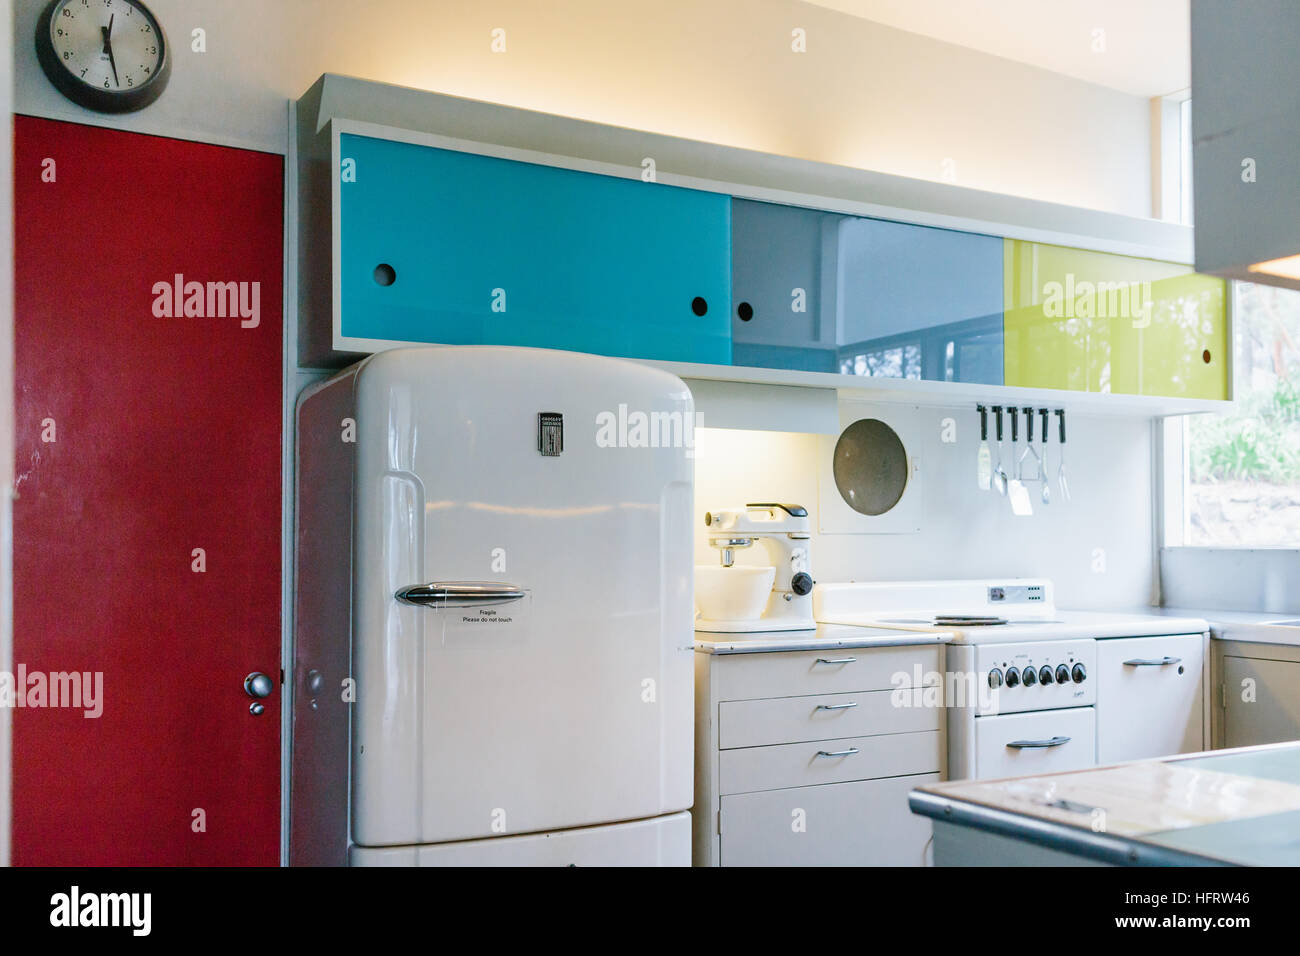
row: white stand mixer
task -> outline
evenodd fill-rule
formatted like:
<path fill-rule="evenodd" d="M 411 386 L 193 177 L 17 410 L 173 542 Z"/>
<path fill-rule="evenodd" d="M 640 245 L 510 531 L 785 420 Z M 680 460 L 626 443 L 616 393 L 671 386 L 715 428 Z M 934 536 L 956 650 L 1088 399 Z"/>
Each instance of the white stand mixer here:
<path fill-rule="evenodd" d="M 765 608 L 760 612 L 757 606 L 763 595 L 759 592 L 751 614 L 736 619 L 718 620 L 702 617 L 696 621 L 695 630 L 724 633 L 804 630 L 816 630 L 812 609 L 813 582 L 809 554 L 810 524 L 807 509 L 797 504 L 769 503 L 750 503 L 741 508 L 708 512 L 705 516 L 709 544 L 720 551 L 721 568 L 701 567 L 697 570 L 697 593 L 702 587 L 725 590 L 735 584 L 741 591 L 746 585 L 742 572 L 762 570 L 734 566 L 735 551 L 762 541 L 771 556 L 775 571 L 768 591 Z"/>

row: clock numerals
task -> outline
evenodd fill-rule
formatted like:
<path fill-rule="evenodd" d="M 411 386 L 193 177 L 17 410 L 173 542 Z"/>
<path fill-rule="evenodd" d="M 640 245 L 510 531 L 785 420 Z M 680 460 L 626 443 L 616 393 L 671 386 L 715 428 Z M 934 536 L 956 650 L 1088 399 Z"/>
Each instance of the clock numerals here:
<path fill-rule="evenodd" d="M 170 59 L 166 37 L 161 25 L 142 0 L 48 0 L 39 20 L 35 48 L 43 70 L 54 86 L 73 102 L 96 111 L 113 113 L 135 111 L 158 99 L 170 78 Z M 139 64 L 132 73 L 125 65 L 134 60 Z M 142 15 L 138 21 L 128 20 L 138 12 Z"/>

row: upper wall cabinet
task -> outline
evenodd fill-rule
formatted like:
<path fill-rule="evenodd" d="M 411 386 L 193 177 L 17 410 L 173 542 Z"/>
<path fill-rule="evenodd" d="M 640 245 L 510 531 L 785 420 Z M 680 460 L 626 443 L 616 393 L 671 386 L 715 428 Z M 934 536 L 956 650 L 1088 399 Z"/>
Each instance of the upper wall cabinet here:
<path fill-rule="evenodd" d="M 367 341 L 538 346 L 636 358 L 730 365 L 730 198 L 718 194 L 343 132 L 339 134 L 338 334 L 345 342 Z"/>
<path fill-rule="evenodd" d="M 1201 399 L 1227 399 L 1229 359 L 1224 281 L 1191 273 L 1189 266 L 1017 240 L 1005 241 L 1005 337 L 1007 385 L 1109 393 Z"/>
<path fill-rule="evenodd" d="M 1191 231 L 1182 227 L 670 137 L 326 74 L 294 105 L 299 366 L 338 367 L 363 354 L 408 343 L 503 344 L 568 349 L 662 362 L 684 378 L 847 389 L 901 402 L 998 401 L 1001 388 L 1054 389 L 1099 396 L 1078 400 L 1125 413 L 1166 415 L 1207 409 L 1228 396 L 1229 331 L 1223 282 L 1190 274 Z M 1024 395 L 1022 404 L 1051 402 L 1054 396 Z"/>
<path fill-rule="evenodd" d="M 863 376 L 993 384 L 1003 381 L 1003 240 L 989 236 L 744 200 L 733 200 L 732 327 L 734 364 Z"/>

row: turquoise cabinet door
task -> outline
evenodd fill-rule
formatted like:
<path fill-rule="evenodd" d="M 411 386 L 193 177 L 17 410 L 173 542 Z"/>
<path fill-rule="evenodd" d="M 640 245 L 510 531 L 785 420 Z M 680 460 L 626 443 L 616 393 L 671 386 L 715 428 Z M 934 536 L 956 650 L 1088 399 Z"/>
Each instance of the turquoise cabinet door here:
<path fill-rule="evenodd" d="M 739 199 L 733 201 L 733 284 L 732 335 L 734 364 L 868 376 L 1002 384 L 1003 375 L 1003 241 L 995 237 Z"/>
<path fill-rule="evenodd" d="M 555 348 L 637 358 L 730 365 L 730 196 L 349 134 L 340 135 L 341 336 L 348 338 L 451 344 L 501 344 Z"/>

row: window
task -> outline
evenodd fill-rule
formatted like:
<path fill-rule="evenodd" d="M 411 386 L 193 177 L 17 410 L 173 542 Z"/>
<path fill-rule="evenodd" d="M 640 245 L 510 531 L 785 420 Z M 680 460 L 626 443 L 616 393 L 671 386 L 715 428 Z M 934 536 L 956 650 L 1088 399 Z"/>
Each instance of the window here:
<path fill-rule="evenodd" d="M 1152 99 L 1151 149 L 1152 153 L 1152 215 L 1156 218 L 1191 226 L 1193 217 L 1191 101 L 1189 89 Z"/>
<path fill-rule="evenodd" d="M 1193 225 L 1192 160 L 1191 101 L 1190 96 L 1179 102 L 1179 223 Z"/>
<path fill-rule="evenodd" d="M 1171 419 L 1166 432 L 1166 543 L 1173 546 L 1276 548 L 1300 549 L 1300 291 L 1234 281 L 1231 292 L 1234 346 L 1233 407 L 1226 413 Z"/>

